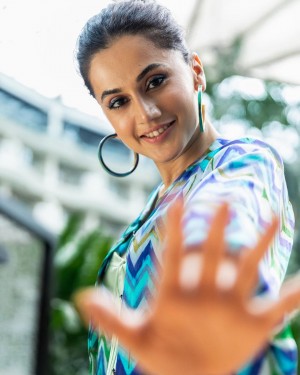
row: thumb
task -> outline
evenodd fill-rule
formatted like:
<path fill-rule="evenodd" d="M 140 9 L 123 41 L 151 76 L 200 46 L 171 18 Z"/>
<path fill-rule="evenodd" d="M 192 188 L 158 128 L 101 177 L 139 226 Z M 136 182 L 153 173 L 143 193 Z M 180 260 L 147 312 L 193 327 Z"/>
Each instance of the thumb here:
<path fill-rule="evenodd" d="M 74 304 L 86 325 L 90 323 L 95 327 L 109 335 L 115 335 L 126 349 L 130 350 L 134 350 L 138 342 L 140 328 L 144 322 L 141 314 L 134 310 L 131 310 L 125 307 L 122 310 L 121 316 L 119 316 L 116 300 L 111 293 L 101 286 L 100 288 L 90 288 L 84 289 L 76 293 L 73 298 Z"/>

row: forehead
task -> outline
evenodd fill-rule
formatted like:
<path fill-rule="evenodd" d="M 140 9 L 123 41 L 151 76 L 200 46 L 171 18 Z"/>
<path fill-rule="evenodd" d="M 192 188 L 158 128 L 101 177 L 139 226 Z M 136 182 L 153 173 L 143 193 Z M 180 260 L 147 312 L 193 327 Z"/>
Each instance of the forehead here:
<path fill-rule="evenodd" d="M 179 63 L 179 59 L 184 63 L 183 57 L 179 51 L 162 49 L 155 46 L 153 42 L 142 36 L 122 36 L 113 42 L 110 47 L 95 54 L 91 61 L 89 73 L 89 77 L 94 91 L 101 89 L 108 89 L 117 87 L 121 87 L 135 80 L 139 73 L 148 65 L 154 63 L 161 63 L 167 66 L 171 67 Z"/>

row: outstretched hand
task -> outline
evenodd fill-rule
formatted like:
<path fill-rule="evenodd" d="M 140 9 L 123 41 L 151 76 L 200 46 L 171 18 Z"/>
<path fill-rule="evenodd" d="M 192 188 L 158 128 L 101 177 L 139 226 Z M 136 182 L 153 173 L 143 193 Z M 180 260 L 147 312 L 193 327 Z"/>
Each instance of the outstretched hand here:
<path fill-rule="evenodd" d="M 184 245 L 182 224 L 183 210 L 183 202 L 176 202 L 169 210 L 166 231 L 166 237 L 164 253 L 164 269 L 155 300 L 149 313 L 124 308 L 119 318 L 114 299 L 104 288 L 93 288 L 81 291 L 75 296 L 75 304 L 86 322 L 92 321 L 94 326 L 99 326 L 104 332 L 118 336 L 120 344 L 127 349 L 147 374 L 166 375 L 197 375 L 201 374 L 222 375 L 236 371 L 255 355 L 267 341 L 272 331 L 285 315 L 300 305 L 300 276 L 291 279 L 283 285 L 279 299 L 275 301 L 253 296 L 258 278 L 258 263 L 268 248 L 278 227 L 276 218 L 254 248 L 245 250 L 238 256 L 230 256 L 225 250 L 224 232 L 229 218 L 229 210 L 227 205 L 222 205 L 215 215 L 205 242 L 196 247 L 186 249 Z"/>

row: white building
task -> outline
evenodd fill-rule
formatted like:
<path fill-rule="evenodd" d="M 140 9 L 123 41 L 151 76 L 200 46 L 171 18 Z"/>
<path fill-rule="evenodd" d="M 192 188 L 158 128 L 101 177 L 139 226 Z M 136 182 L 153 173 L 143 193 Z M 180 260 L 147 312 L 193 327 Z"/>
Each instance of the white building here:
<path fill-rule="evenodd" d="M 150 161 L 142 158 L 136 171 L 130 176 L 123 178 L 112 177 L 102 170 L 97 158 L 97 147 L 99 142 L 106 134 L 107 125 L 101 124 L 100 120 L 65 106 L 57 99 L 49 99 L 5 76 L 0 74 L 0 194 L 15 198 L 25 203 L 32 211 L 35 217 L 52 231 L 57 232 L 62 229 L 70 212 L 83 212 L 86 217 L 86 225 L 98 225 L 112 232 L 119 229 L 128 223 L 138 214 L 151 190 L 159 180 L 158 175 Z M 118 141 L 113 140 L 107 144 L 106 153 L 107 164 L 120 171 L 128 170 L 132 167 L 131 152 Z"/>

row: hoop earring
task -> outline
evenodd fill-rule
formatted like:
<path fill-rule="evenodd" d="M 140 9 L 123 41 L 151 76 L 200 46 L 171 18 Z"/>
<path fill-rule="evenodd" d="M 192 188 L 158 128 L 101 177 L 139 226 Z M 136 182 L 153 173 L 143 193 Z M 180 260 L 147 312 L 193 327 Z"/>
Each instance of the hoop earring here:
<path fill-rule="evenodd" d="M 134 153 L 135 155 L 135 162 L 133 167 L 130 171 L 123 173 L 118 173 L 111 170 L 105 163 L 103 159 L 102 153 L 102 149 L 106 141 L 111 138 L 116 138 L 117 136 L 117 134 L 115 133 L 104 137 L 100 142 L 98 148 L 98 158 L 102 166 L 105 170 L 107 172 L 112 175 L 116 177 L 125 177 L 131 174 L 137 168 L 139 161 L 139 155 L 138 153 Z"/>
<path fill-rule="evenodd" d="M 198 97 L 198 103 L 199 121 L 199 125 L 200 131 L 202 134 L 205 130 L 205 125 L 203 120 L 202 109 L 202 85 L 199 86 Z"/>

